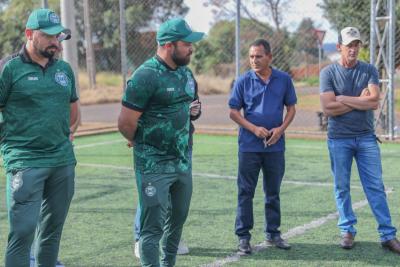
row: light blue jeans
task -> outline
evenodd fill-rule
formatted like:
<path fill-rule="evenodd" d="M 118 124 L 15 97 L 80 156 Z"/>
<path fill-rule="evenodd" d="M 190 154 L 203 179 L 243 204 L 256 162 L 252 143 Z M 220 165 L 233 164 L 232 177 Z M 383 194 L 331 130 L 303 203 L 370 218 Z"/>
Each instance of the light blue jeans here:
<path fill-rule="evenodd" d="M 352 162 L 354 157 L 356 162 L 362 186 L 371 209 L 378 224 L 378 231 L 382 242 L 395 238 L 396 234 L 396 228 L 392 225 L 390 213 L 382 179 L 382 171 L 380 151 L 375 135 L 371 134 L 365 136 L 353 138 L 328 138 L 328 146 L 331 162 L 331 168 L 334 179 L 334 190 L 337 208 L 339 215 L 338 226 L 342 234 L 349 232 L 355 235 L 356 231 L 354 225 L 358 222 L 352 208 L 350 189 L 350 182 Z"/>

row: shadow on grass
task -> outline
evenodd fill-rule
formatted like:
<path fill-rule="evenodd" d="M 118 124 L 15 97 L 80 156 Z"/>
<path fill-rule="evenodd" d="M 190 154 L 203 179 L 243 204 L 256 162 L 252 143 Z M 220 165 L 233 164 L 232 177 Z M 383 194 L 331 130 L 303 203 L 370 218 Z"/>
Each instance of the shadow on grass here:
<path fill-rule="evenodd" d="M 87 201 L 98 199 L 100 199 L 108 195 L 109 195 L 125 190 L 129 189 L 128 188 L 122 189 L 124 188 L 114 187 L 110 187 L 106 190 L 100 190 L 96 192 L 92 193 L 82 196 L 77 197 L 73 199 L 73 203 L 75 204 L 79 203 L 83 203 Z"/>
<path fill-rule="evenodd" d="M 71 208 L 69 212 L 70 213 L 76 213 L 87 214 L 91 213 L 96 214 L 132 214 L 132 216 L 136 213 L 136 209 L 134 208 L 84 208 L 78 207 L 80 208 Z"/>
<path fill-rule="evenodd" d="M 82 267 L 119 267 L 136 266 L 140 265 L 132 265 L 132 262 L 136 262 L 133 252 L 132 243 L 123 240 L 118 242 L 111 242 L 99 244 L 92 245 L 90 249 L 82 250 L 79 254 L 69 255 L 64 255 L 64 261 L 65 266 Z M 112 258 L 108 259 L 103 255 L 110 255 L 115 254 L 119 251 L 126 251 L 127 247 L 131 253 L 120 255 L 127 261 L 131 262 L 131 263 L 123 265 L 116 263 L 112 264 Z M 104 263 L 87 263 L 91 261 L 95 261 L 99 262 L 104 261 Z M 86 262 L 85 264 L 81 263 L 84 258 Z M 97 257 L 94 255 L 100 255 Z"/>
<path fill-rule="evenodd" d="M 391 266 L 398 266 L 399 262 L 399 256 L 396 254 L 382 248 L 378 242 L 363 242 L 361 241 L 356 243 L 355 247 L 351 250 L 346 250 L 342 249 L 336 244 L 319 244 L 291 243 L 292 249 L 288 251 L 281 250 L 276 248 L 268 248 L 252 255 L 251 257 L 241 258 L 240 261 L 248 259 L 255 261 L 263 261 L 266 265 L 268 261 L 285 261 L 291 264 L 295 264 L 295 262 L 309 262 L 314 265 L 326 266 L 325 262 L 334 263 L 340 265 L 341 263 L 346 264 L 351 261 L 356 265 Z"/>
<path fill-rule="evenodd" d="M 231 250 L 226 248 L 217 248 L 209 247 L 211 248 L 200 247 L 196 247 L 190 246 L 190 251 L 189 256 L 194 257 L 205 257 L 218 258 L 222 258 L 230 255 L 234 253 L 235 252 Z"/>

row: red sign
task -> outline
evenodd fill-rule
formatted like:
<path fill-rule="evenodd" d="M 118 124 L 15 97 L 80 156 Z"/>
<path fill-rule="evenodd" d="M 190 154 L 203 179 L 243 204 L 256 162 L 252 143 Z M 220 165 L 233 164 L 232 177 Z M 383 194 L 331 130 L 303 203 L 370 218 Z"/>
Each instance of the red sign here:
<path fill-rule="evenodd" d="M 320 44 L 321 46 L 326 32 L 327 31 L 317 29 L 313 29 L 313 33 L 316 37 L 318 40 Z"/>

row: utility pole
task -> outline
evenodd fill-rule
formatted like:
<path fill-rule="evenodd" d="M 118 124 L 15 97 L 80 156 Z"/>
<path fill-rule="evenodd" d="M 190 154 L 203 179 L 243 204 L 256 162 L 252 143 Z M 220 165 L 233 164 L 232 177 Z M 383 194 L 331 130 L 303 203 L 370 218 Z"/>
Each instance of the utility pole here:
<path fill-rule="evenodd" d="M 240 73 L 240 10 L 241 2 L 240 0 L 236 0 L 236 8 L 235 33 L 235 59 L 236 71 L 236 75 L 235 79 L 237 79 L 239 77 Z"/>
<path fill-rule="evenodd" d="M 385 133 L 387 139 L 392 140 L 396 138 L 395 134 L 396 121 L 394 92 L 395 88 L 394 84 L 395 80 L 395 29 L 396 23 L 395 4 L 395 0 L 389 0 L 383 1 L 371 0 L 370 39 L 370 63 L 375 65 L 378 69 L 380 77 L 380 83 L 381 91 L 383 96 L 375 123 L 375 129 L 380 124 Z"/>
<path fill-rule="evenodd" d="M 93 48 L 92 39 L 92 35 L 90 19 L 90 13 L 89 0 L 84 0 L 83 2 L 84 14 L 84 28 L 86 44 L 86 59 L 87 71 L 89 78 L 89 85 L 90 89 L 94 89 L 96 86 L 96 77 L 95 62 Z"/>
<path fill-rule="evenodd" d="M 48 8 L 48 0 L 42 0 L 42 8 Z"/>
<path fill-rule="evenodd" d="M 119 0 L 120 16 L 120 35 L 121 55 L 121 69 L 123 80 L 123 88 L 127 87 L 126 86 L 127 66 L 127 55 L 126 34 L 126 28 L 125 7 L 125 0 Z"/>
<path fill-rule="evenodd" d="M 79 71 L 78 66 L 77 43 L 77 35 L 75 17 L 75 8 L 74 1 L 68 0 L 60 0 L 61 17 L 62 25 L 71 30 L 71 39 L 62 43 L 63 49 L 62 55 L 64 60 L 70 64 L 74 72 L 75 76 L 75 87 L 76 85 L 78 96 L 79 94 L 79 81 L 78 77 Z"/>
<path fill-rule="evenodd" d="M 326 31 L 317 29 L 313 29 L 313 33 L 317 40 L 318 54 L 318 63 L 319 69 L 318 67 L 319 72 L 318 73 L 320 72 L 321 68 L 322 54 L 322 50 L 323 40 L 325 36 Z"/>

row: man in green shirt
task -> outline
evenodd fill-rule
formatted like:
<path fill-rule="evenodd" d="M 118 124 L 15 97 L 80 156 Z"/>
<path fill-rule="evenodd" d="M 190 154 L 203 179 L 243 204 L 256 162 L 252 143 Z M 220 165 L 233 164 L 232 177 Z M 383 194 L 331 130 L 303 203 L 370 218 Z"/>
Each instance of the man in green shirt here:
<path fill-rule="evenodd" d="M 60 18 L 53 11 L 46 9 L 33 10 L 27 21 L 25 33 L 27 42 L 19 53 L 2 59 L 0 63 L 0 106 L 4 121 L 1 126 L 0 136 L 1 150 L 7 178 L 7 202 L 10 228 L 5 260 L 5 267 L 29 267 L 30 250 L 36 229 L 36 248 L 35 255 L 38 266 L 55 266 L 63 227 L 74 191 L 74 181 L 76 161 L 69 135 L 76 130 L 70 125 L 75 125 L 78 117 L 78 98 L 76 92 L 74 74 L 69 64 L 54 57 L 60 44 L 57 36 L 66 30 L 60 23 Z"/>
<path fill-rule="evenodd" d="M 186 66 L 189 62 L 193 50 L 192 43 L 201 40 L 205 33 L 193 32 L 187 23 L 182 19 L 171 19 L 161 25 L 157 34 L 158 47 L 156 56 L 148 60 L 137 69 L 127 83 L 127 87 L 122 102 L 122 106 L 118 124 L 120 132 L 134 146 L 134 156 L 135 170 L 141 210 L 140 219 L 140 258 L 143 266 L 175 266 L 176 254 L 184 223 L 188 214 L 192 190 L 191 163 L 189 156 L 189 136 L 190 114 L 189 107 L 195 96 L 195 83 L 192 72 Z M 159 245 L 160 239 L 162 244 L 161 249 L 161 262 L 159 256 Z"/>

